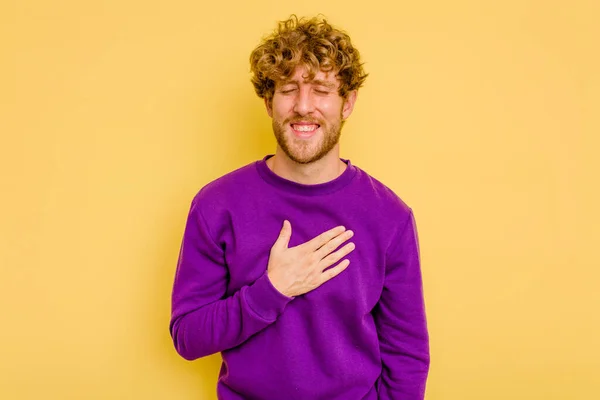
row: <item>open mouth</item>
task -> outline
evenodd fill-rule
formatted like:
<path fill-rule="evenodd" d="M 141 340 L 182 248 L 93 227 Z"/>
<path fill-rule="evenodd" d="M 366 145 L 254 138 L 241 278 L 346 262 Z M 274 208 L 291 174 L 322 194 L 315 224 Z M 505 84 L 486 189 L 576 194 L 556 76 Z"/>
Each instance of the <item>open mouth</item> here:
<path fill-rule="evenodd" d="M 321 126 L 319 124 L 311 123 L 291 123 L 290 125 L 293 131 L 297 136 L 305 138 L 313 136 Z"/>

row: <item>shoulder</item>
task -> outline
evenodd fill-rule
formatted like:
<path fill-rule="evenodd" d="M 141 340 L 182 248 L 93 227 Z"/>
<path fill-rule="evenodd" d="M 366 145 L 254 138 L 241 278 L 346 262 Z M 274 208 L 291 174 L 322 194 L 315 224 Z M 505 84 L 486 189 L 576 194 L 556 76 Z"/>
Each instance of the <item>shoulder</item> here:
<path fill-rule="evenodd" d="M 379 228 L 385 230 L 386 243 L 385 247 L 386 258 L 392 262 L 399 256 L 405 253 L 406 249 L 413 248 L 415 244 L 418 252 L 418 240 L 416 234 L 416 224 L 413 210 L 399 194 L 389 186 L 378 179 L 363 171 L 363 180 L 370 190 L 378 200 L 380 207 L 373 207 L 376 217 L 380 222 Z"/>
<path fill-rule="evenodd" d="M 374 234 L 379 235 L 379 241 L 383 244 L 387 256 L 397 254 L 398 247 L 403 247 L 400 239 L 408 226 L 414 221 L 413 213 L 412 209 L 396 190 L 389 185 L 384 183 L 379 179 L 359 168 L 358 170 L 359 178 L 359 191 L 356 195 L 361 206 L 363 219 L 369 220 L 370 228 Z"/>
<path fill-rule="evenodd" d="M 401 197 L 399 193 L 388 185 L 359 167 L 355 167 L 358 169 L 359 180 L 361 188 L 361 194 L 367 197 L 371 202 L 378 207 L 372 207 L 377 212 L 384 213 L 386 216 L 391 217 L 395 220 L 400 220 L 405 221 L 408 217 L 412 210 L 405 200 Z"/>
<path fill-rule="evenodd" d="M 199 189 L 194 196 L 192 202 L 195 203 L 202 203 L 209 206 L 212 203 L 222 203 L 232 199 L 238 198 L 251 186 L 256 177 L 256 173 L 255 162 L 252 162 L 236 169 L 209 182 Z"/>

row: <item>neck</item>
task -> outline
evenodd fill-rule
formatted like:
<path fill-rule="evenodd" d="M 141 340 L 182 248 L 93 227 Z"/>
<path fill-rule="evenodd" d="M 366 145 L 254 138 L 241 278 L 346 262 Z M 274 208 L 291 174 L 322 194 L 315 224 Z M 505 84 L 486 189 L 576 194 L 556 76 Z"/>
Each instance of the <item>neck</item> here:
<path fill-rule="evenodd" d="M 347 164 L 340 160 L 339 156 L 339 152 L 332 151 L 319 160 L 308 164 L 300 164 L 292 160 L 278 148 L 274 156 L 270 158 L 266 161 L 268 167 L 276 174 L 288 180 L 303 184 L 311 185 L 325 183 L 335 179 L 341 175 L 347 167 Z"/>

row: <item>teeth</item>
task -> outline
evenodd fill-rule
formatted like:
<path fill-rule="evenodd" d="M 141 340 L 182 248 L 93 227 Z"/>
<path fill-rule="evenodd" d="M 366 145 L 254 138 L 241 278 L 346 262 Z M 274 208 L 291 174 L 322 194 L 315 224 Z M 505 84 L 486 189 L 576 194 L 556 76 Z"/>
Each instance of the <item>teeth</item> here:
<path fill-rule="evenodd" d="M 318 127 L 315 125 L 294 125 L 294 129 L 298 131 L 306 132 L 310 132 L 315 130 Z"/>

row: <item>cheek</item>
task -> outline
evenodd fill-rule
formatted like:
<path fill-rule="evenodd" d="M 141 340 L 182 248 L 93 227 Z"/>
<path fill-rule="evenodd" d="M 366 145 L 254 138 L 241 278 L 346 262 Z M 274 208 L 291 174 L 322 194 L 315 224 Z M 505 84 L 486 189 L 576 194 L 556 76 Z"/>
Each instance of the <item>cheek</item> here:
<path fill-rule="evenodd" d="M 273 117 L 276 118 L 284 118 L 290 114 L 290 106 L 284 102 L 279 102 L 276 104 L 274 104 L 273 109 Z"/>
<path fill-rule="evenodd" d="M 338 118 L 340 114 L 342 105 L 341 102 L 331 101 L 325 101 L 320 105 L 320 109 L 323 115 L 328 119 L 334 118 Z"/>

